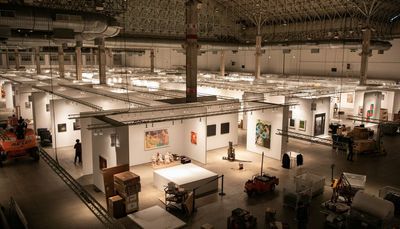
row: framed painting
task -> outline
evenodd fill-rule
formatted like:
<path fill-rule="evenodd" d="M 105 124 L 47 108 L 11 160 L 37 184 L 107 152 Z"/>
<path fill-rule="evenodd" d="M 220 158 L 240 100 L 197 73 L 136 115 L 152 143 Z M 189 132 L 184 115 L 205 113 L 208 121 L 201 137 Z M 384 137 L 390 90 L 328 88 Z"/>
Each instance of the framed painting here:
<path fill-rule="evenodd" d="M 228 122 L 226 123 L 221 123 L 221 127 L 220 132 L 222 134 L 226 134 L 230 132 L 230 123 Z"/>
<path fill-rule="evenodd" d="M 211 136 L 215 136 L 216 134 L 216 125 L 214 124 L 212 125 L 207 125 L 207 137 Z"/>
<path fill-rule="evenodd" d="M 61 123 L 63 124 L 58 124 L 57 126 L 58 132 L 66 132 L 67 130 L 66 123 Z"/>
<path fill-rule="evenodd" d="M 256 124 L 256 128 L 255 131 L 256 136 L 255 143 L 260 146 L 270 149 L 271 145 L 271 124 L 268 123 L 268 122 L 260 120 L 258 120 Z"/>
<path fill-rule="evenodd" d="M 193 131 L 191 131 L 191 136 L 190 140 L 192 144 L 197 145 L 197 133 Z"/>
<path fill-rule="evenodd" d="M 291 129 L 295 129 L 295 119 L 291 118 L 289 118 L 289 128 Z"/>
<path fill-rule="evenodd" d="M 161 130 L 156 130 L 146 131 L 145 134 L 145 150 L 150 150 L 159 148 L 166 147 L 169 145 L 169 134 L 167 129 L 159 129 Z"/>
<path fill-rule="evenodd" d="M 306 131 L 306 120 L 299 120 L 299 125 L 298 129 L 304 131 Z"/>

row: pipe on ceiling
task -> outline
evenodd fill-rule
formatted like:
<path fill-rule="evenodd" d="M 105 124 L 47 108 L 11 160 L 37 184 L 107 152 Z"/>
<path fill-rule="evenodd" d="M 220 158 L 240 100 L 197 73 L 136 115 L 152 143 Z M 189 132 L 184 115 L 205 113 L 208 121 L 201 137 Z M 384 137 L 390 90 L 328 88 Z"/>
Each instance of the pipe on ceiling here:
<path fill-rule="evenodd" d="M 61 11 L 24 6 L 0 5 L 0 26 L 3 30 L 5 29 L 17 31 L 27 31 L 31 33 L 39 31 L 44 32 L 53 32 L 53 39 L 57 39 L 92 40 L 99 37 L 112 37 L 118 35 L 121 29 L 113 18 L 107 18 L 106 16 L 92 13 L 81 13 L 66 11 Z"/>

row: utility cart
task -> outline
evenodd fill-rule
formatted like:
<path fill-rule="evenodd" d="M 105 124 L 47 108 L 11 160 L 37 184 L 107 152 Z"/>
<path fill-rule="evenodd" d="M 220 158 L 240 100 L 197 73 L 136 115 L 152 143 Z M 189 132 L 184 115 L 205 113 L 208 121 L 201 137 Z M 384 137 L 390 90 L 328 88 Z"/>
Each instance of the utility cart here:
<path fill-rule="evenodd" d="M 190 215 L 193 211 L 193 192 L 189 192 L 179 187 L 174 183 L 173 182 L 169 182 L 167 187 L 164 189 L 165 193 L 165 200 L 166 210 L 170 212 L 177 211 L 187 216 Z"/>

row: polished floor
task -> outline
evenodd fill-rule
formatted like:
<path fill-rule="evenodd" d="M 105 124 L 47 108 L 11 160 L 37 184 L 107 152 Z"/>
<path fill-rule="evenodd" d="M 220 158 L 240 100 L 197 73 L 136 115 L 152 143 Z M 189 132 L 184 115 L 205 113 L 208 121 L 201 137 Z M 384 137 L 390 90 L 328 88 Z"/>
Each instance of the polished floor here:
<path fill-rule="evenodd" d="M 245 133 L 239 130 L 239 144 L 236 148 L 236 155 L 238 159 L 253 161 L 245 164 L 243 170 L 238 170 L 238 163 L 220 159 L 227 154 L 225 148 L 208 152 L 206 165 L 198 164 L 205 168 L 224 176 L 224 188 L 225 196 L 213 195 L 198 199 L 196 203 L 197 210 L 193 216 L 187 220 L 188 228 L 197 228 L 206 223 L 212 224 L 216 228 L 226 228 L 226 219 L 230 214 L 232 210 L 238 207 L 246 209 L 256 216 L 258 221 L 258 228 L 264 228 L 264 212 L 267 207 L 276 208 L 278 220 L 288 223 L 292 228 L 296 228 L 295 214 L 294 210 L 283 206 L 282 194 L 284 189 L 292 180 L 294 175 L 308 171 L 324 176 L 326 181 L 324 194 L 313 199 L 310 214 L 309 228 L 323 228 L 324 216 L 320 212 L 320 203 L 330 198 L 331 190 L 329 186 L 331 175 L 331 164 L 335 164 L 334 176 L 339 176 L 342 171 L 367 175 L 366 191 L 377 196 L 380 189 L 385 186 L 400 187 L 400 181 L 396 176 L 399 172 L 400 155 L 397 151 L 400 147 L 400 136 L 386 137 L 384 139 L 388 154 L 384 156 L 363 155 L 356 157 L 354 162 L 347 161 L 344 153 L 334 151 L 329 147 L 293 140 L 289 141 L 289 149 L 304 154 L 304 166 L 287 170 L 282 168 L 280 161 L 264 158 L 264 172 L 280 177 L 280 182 L 275 192 L 249 199 L 243 189 L 244 182 L 260 171 L 261 155 L 255 154 L 245 150 Z M 44 162 L 36 164 L 28 160 L 20 160 L 8 164 L 0 169 L 0 203 L 5 205 L 9 195 L 14 196 L 20 204 L 25 213 L 32 228 L 54 228 L 55 224 L 59 228 L 99 228 L 103 227 L 95 217 L 86 207 L 50 169 Z M 153 170 L 150 164 L 134 166 L 130 169 L 141 176 L 142 190 L 140 194 L 140 210 L 155 205 L 163 206 L 161 201 L 164 197 L 163 192 L 156 189 L 152 184 L 153 176 Z M 82 176 L 80 165 L 73 165 L 73 147 L 66 147 L 57 150 L 58 159 L 61 165 L 65 168 L 86 187 L 89 192 L 105 206 L 105 199 L 102 193 L 96 192 L 91 182 L 91 176 Z M 126 218 L 121 220 L 126 225 L 131 225 Z M 47 149 L 51 155 L 55 155 L 52 150 Z"/>

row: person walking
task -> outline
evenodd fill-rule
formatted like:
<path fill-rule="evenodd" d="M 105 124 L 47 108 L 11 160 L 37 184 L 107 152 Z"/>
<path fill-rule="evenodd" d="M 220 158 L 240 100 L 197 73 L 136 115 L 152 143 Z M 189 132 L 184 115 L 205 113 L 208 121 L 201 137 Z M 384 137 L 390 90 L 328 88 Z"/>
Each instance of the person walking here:
<path fill-rule="evenodd" d="M 299 203 L 299 205 L 297 209 L 296 210 L 296 218 L 298 227 L 296 228 L 301 229 L 307 229 L 308 220 L 309 216 L 309 211 L 308 204 L 304 203 Z"/>
<path fill-rule="evenodd" d="M 348 151 L 347 160 L 349 161 L 353 161 L 353 144 L 354 142 L 352 138 L 350 136 L 348 144 Z"/>
<path fill-rule="evenodd" d="M 75 153 L 74 163 L 75 165 L 78 158 L 79 163 L 82 163 L 82 147 L 79 139 L 76 139 L 76 144 L 74 145 Z"/>

